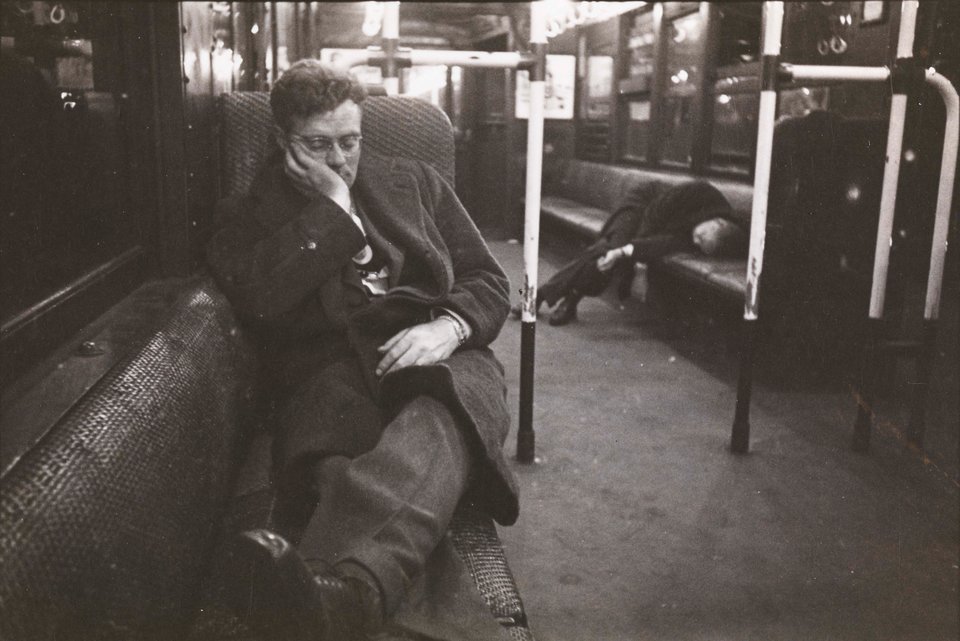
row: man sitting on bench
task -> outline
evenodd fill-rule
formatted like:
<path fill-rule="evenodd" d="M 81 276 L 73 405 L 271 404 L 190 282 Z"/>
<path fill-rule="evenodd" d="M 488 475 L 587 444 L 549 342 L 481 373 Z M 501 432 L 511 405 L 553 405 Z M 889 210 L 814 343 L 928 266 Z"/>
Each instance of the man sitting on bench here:
<path fill-rule="evenodd" d="M 502 367 L 488 348 L 501 329 L 509 309 L 508 281 L 449 185 L 426 163 L 361 153 L 363 87 L 350 76 L 310 59 L 292 65 L 272 88 L 271 103 L 279 148 L 258 174 L 247 197 L 221 204 L 221 225 L 208 247 L 208 261 L 220 286 L 258 342 L 270 408 L 269 423 L 277 434 L 274 463 L 286 530 L 244 532 L 235 543 L 231 562 L 234 607 L 245 621 L 270 639 L 349 639 L 376 632 L 392 614 L 448 528 L 454 509 L 466 493 L 501 524 L 513 524 L 518 514 L 517 488 L 500 451 L 509 427 Z"/>

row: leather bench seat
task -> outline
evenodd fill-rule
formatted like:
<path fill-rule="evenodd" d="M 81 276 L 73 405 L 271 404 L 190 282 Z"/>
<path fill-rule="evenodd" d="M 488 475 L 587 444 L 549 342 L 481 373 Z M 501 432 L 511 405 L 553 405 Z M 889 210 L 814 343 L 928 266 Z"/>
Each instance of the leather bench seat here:
<path fill-rule="evenodd" d="M 547 223 L 565 231 L 571 232 L 581 239 L 590 242 L 598 236 L 604 224 L 622 199 L 636 185 L 658 180 L 672 186 L 694 178 L 688 175 L 636 168 L 630 168 L 577 160 L 565 160 L 546 172 L 541 203 L 541 213 Z M 742 301 L 746 287 L 746 259 L 715 258 L 693 253 L 677 253 L 651 265 L 654 270 L 660 270 L 683 281 L 706 287 L 727 299 Z M 748 227 L 752 206 L 753 189 L 751 185 L 729 180 L 709 178 L 710 182 L 722 192 L 732 206 L 734 219 Z"/>
<path fill-rule="evenodd" d="M 554 188 L 551 193 L 591 206 L 612 212 L 625 194 L 637 182 L 638 176 L 632 169 L 585 161 L 569 160 L 563 164 Z"/>
<path fill-rule="evenodd" d="M 157 317 L 124 339 L 125 353 L 19 458 L 3 468 L 0 485 L 0 639 L 22 641 L 88 640 L 141 641 L 259 641 L 233 614 L 225 600 L 229 541 L 238 530 L 275 525 L 277 499 L 271 471 L 272 437 L 260 421 L 258 348 L 238 323 L 231 306 L 209 277 L 202 275 L 163 283 L 161 302 L 148 308 Z M 498 638 L 533 641 L 523 606 L 492 519 L 463 502 L 448 531 L 390 624 L 389 639 L 454 638 L 462 641 Z M 364 106 L 364 131 L 374 150 L 432 161 L 442 176 L 453 182 L 454 141 L 449 119 L 429 103 L 406 97 L 370 97 Z M 244 194 L 268 149 L 272 124 L 267 92 L 238 92 L 222 96 L 223 194 Z M 127 327 L 111 322 L 104 324 L 115 332 Z M 112 354 L 115 343 L 103 345 Z"/>
<path fill-rule="evenodd" d="M 573 200 L 558 196 L 544 196 L 541 201 L 541 210 L 544 217 L 552 222 L 586 237 L 592 238 L 598 236 L 605 222 L 610 216 L 609 212 L 599 208 L 587 206 Z"/>
<path fill-rule="evenodd" d="M 683 277 L 694 280 L 715 290 L 719 293 L 742 301 L 745 294 L 745 278 L 747 261 L 742 259 L 728 258 L 714 258 L 691 253 L 679 253 L 665 257 L 661 262 L 661 267 L 664 271 Z"/>
<path fill-rule="evenodd" d="M 224 565 L 231 536 L 239 530 L 271 526 L 277 501 L 270 474 L 271 438 L 257 423 L 257 350 L 235 319 L 232 308 L 210 279 L 200 275 L 162 283 L 175 294 L 155 322 L 130 339 L 131 349 L 51 428 L 48 434 L 7 469 L 0 484 L 0 567 L 0 638 L 21 641 L 53 641 L 60 639 L 262 641 L 235 617 L 226 605 Z M 409 638 L 425 626 L 450 631 L 450 616 L 474 612 L 461 604 L 477 601 L 489 609 L 489 620 L 462 622 L 457 639 L 475 639 L 493 629 L 494 638 L 533 641 L 523 605 L 492 520 L 465 503 L 458 509 L 447 537 L 431 560 L 414 598 L 391 624 L 393 638 Z"/>

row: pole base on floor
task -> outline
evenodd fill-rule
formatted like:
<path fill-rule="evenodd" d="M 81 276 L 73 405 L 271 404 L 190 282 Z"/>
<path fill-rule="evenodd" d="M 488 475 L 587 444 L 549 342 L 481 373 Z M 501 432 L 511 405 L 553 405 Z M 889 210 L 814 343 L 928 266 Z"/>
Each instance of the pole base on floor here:
<path fill-rule="evenodd" d="M 745 454 L 749 452 L 750 438 L 750 429 L 749 422 L 745 420 L 741 421 L 738 420 L 734 423 L 731 436 L 730 447 L 731 452 L 737 454 Z"/>
<path fill-rule="evenodd" d="M 523 321 L 521 325 L 520 385 L 520 390 L 517 441 L 517 461 L 524 463 L 533 463 L 535 455 L 535 432 L 533 428 L 534 367 L 536 321 Z"/>
<path fill-rule="evenodd" d="M 516 460 L 521 463 L 529 464 L 534 462 L 535 458 L 535 432 L 531 431 L 518 432 L 517 439 L 517 443 Z"/>
<path fill-rule="evenodd" d="M 750 406 L 752 391 L 752 369 L 758 334 L 758 323 L 755 319 L 751 320 L 744 319 L 741 330 L 740 370 L 738 380 L 735 414 L 731 433 L 730 452 L 743 455 L 749 451 L 750 433 Z"/>

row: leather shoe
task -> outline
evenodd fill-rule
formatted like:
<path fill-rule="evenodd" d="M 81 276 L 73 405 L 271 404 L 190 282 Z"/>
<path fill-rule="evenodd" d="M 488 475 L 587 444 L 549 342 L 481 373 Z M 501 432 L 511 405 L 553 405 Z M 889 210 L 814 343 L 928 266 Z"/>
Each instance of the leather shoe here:
<path fill-rule="evenodd" d="M 580 298 L 569 295 L 561 300 L 552 312 L 549 318 L 549 324 L 553 326 L 558 326 L 565 325 L 577 318 L 577 308 Z"/>
<path fill-rule="evenodd" d="M 260 529 L 241 533 L 235 540 L 231 552 L 227 587 L 230 604 L 242 621 L 267 638 L 285 641 L 335 641 L 360 639 L 365 626 L 364 608 L 356 581 L 340 577 L 331 566 L 311 568 L 287 540 L 272 532 Z"/>

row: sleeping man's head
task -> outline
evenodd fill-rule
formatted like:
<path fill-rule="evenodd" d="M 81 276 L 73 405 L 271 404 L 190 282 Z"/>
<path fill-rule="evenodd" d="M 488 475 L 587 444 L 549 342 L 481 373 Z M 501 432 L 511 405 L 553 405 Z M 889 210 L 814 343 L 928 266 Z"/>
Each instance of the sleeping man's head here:
<path fill-rule="evenodd" d="M 725 218 L 713 218 L 696 226 L 692 233 L 692 242 L 707 256 L 735 256 L 745 253 L 748 239 L 746 232 L 738 225 Z"/>

